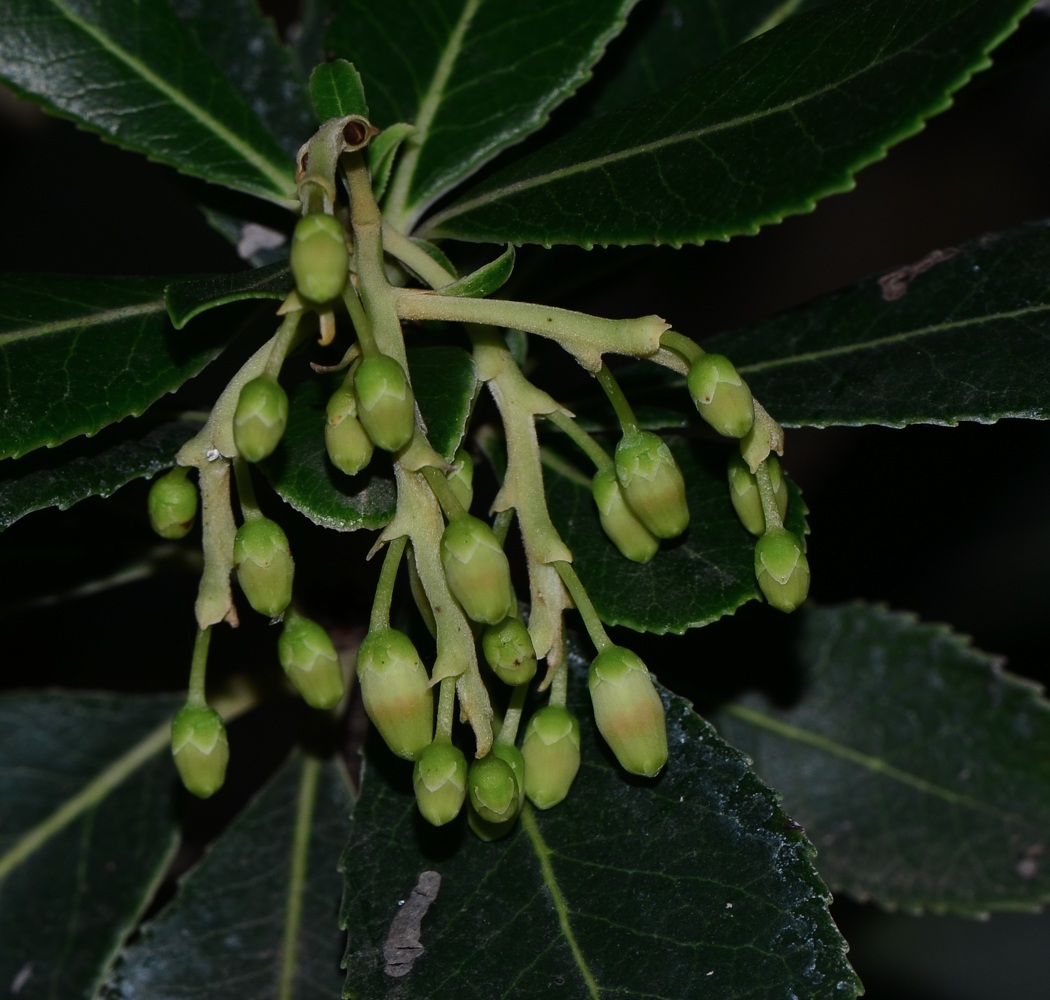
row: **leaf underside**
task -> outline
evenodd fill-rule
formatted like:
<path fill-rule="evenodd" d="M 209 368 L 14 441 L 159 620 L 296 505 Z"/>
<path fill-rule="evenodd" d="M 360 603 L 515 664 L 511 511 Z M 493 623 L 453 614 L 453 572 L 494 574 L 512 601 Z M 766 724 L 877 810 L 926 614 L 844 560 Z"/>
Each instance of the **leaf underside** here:
<path fill-rule="evenodd" d="M 165 303 L 171 320 L 176 329 L 181 329 L 191 320 L 208 310 L 237 301 L 256 299 L 283 300 L 294 287 L 294 281 L 288 261 L 284 259 L 256 269 L 232 273 L 175 279 L 164 290 Z"/>

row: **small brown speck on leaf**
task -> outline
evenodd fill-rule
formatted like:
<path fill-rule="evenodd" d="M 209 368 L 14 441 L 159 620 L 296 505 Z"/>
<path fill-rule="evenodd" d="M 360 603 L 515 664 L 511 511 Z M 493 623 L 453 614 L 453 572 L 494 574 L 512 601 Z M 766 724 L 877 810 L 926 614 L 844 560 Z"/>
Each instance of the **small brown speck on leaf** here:
<path fill-rule="evenodd" d="M 915 278 L 938 264 L 950 259 L 959 252 L 956 248 L 949 247 L 932 251 L 919 261 L 891 272 L 879 279 L 883 300 L 889 302 L 895 301 L 903 297 L 907 292 L 910 284 Z"/>
<path fill-rule="evenodd" d="M 395 914 L 383 947 L 386 975 L 396 978 L 404 977 L 410 973 L 415 963 L 425 953 L 420 938 L 422 920 L 437 897 L 441 884 L 441 875 L 435 871 L 424 871 L 408 898 Z"/>

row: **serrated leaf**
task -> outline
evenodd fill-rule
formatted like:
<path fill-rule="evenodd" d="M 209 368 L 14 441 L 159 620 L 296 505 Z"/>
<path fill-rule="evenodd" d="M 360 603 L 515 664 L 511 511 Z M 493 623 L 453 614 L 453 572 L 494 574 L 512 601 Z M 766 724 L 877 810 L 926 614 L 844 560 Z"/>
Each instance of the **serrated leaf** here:
<path fill-rule="evenodd" d="M 670 437 L 666 440 L 685 478 L 691 522 L 684 536 L 664 543 L 652 561 L 642 566 L 623 557 L 602 530 L 587 478 L 574 477 L 548 465 L 545 474 L 548 505 L 553 522 L 572 551 L 575 568 L 602 620 L 611 625 L 625 625 L 640 631 L 682 633 L 688 629 L 707 625 L 753 599 L 761 599 L 754 573 L 754 538 L 741 526 L 729 499 L 726 468 L 730 450 L 725 446 Z M 791 498 L 785 525 L 804 539 L 806 508 L 796 487 L 790 483 Z"/>
<path fill-rule="evenodd" d="M 339 59 L 329 63 L 323 63 L 314 68 L 310 81 L 310 92 L 316 115 L 321 122 L 334 118 L 355 114 L 368 118 L 368 108 L 361 78 L 353 64 L 344 59 Z"/>
<path fill-rule="evenodd" d="M 952 93 L 989 62 L 985 54 L 1012 31 L 1030 3 L 1013 0 L 842 0 L 789 21 L 736 49 L 710 67 L 624 111 L 589 124 L 503 170 L 427 221 L 419 235 L 499 242 L 604 244 L 705 242 L 758 231 L 759 227 L 812 208 L 819 197 L 852 188 L 854 172 L 884 155 L 886 148 L 920 129 L 925 118 L 947 108 Z"/>
<path fill-rule="evenodd" d="M 608 42 L 623 28 L 624 18 L 635 0 L 576 0 L 525 7 L 510 0 L 393 0 L 378 6 L 365 0 L 338 0 L 336 17 L 326 36 L 327 48 L 354 62 L 363 76 L 374 122 L 382 128 L 398 122 L 413 122 L 418 130 L 409 140 L 388 197 L 387 210 L 394 224 L 406 232 L 427 206 L 503 149 L 544 125 L 551 110 L 585 82 Z"/>
<path fill-rule="evenodd" d="M 513 270 L 515 259 L 515 251 L 513 245 L 508 245 L 506 251 L 494 260 L 484 265 L 473 272 L 451 283 L 440 288 L 440 294 L 464 297 L 483 298 L 491 295 L 502 287 L 510 277 Z"/>
<path fill-rule="evenodd" d="M 148 406 L 198 372 L 217 355 L 243 316 L 209 317 L 176 335 L 168 319 L 163 294 L 168 278 L 103 279 L 37 275 L 3 275 L 0 284 L 0 457 L 19 456 L 40 446 L 55 446 L 79 434 L 93 435 L 107 425 L 131 415 L 140 415 Z"/>
<path fill-rule="evenodd" d="M 19 996 L 29 999 L 55 996 L 91 1000 L 120 944 L 134 927 L 166 869 L 176 845 L 177 829 L 172 807 L 175 773 L 168 753 L 169 719 L 181 702 L 179 698 L 47 693 L 5 695 L 0 700 L 0 943 L 0 981 L 7 987 L 20 980 Z"/>
<path fill-rule="evenodd" d="M 353 802 L 342 765 L 296 755 L 210 849 L 202 864 L 182 881 L 177 898 L 155 919 L 144 926 L 141 938 L 125 953 L 106 994 L 114 1000 L 164 1000 L 175 997 L 206 996 L 215 1000 L 321 1000 L 336 1000 L 340 995 L 343 936 L 338 927 L 339 878 L 336 868 Z"/>
<path fill-rule="evenodd" d="M 283 300 L 294 287 L 294 281 L 288 261 L 284 259 L 252 270 L 227 274 L 182 278 L 170 282 L 164 289 L 165 304 L 170 318 L 176 330 L 181 330 L 188 322 L 207 310 L 233 302 L 254 299 Z"/>
<path fill-rule="evenodd" d="M 0 9 L 0 77 L 23 95 L 115 143 L 137 151 L 194 176 L 284 204 L 295 194 L 291 157 L 217 67 L 207 58 L 188 28 L 180 22 L 166 0 L 12 0 Z"/>
<path fill-rule="evenodd" d="M 459 822 L 437 831 L 420 820 L 408 780 L 411 764 L 370 755 L 342 866 L 347 879 L 342 918 L 349 931 L 346 995 L 374 1000 L 452 996 L 463 998 L 591 997 L 625 995 L 657 997 L 852 998 L 860 987 L 845 959 L 845 947 L 826 910 L 829 896 L 810 866 L 811 847 L 779 807 L 776 795 L 754 777 L 745 758 L 722 741 L 684 700 L 663 689 L 671 759 L 657 782 L 629 780 L 600 748 L 586 700 L 586 662 L 572 654 L 571 703 L 581 723 L 583 765 L 566 802 L 546 812 L 527 807 L 515 830 L 503 840 L 482 844 Z M 394 918 L 425 870 L 441 874 L 440 891 L 421 923 L 422 951 L 407 974 L 397 978 L 384 972 L 384 949 Z"/>
<path fill-rule="evenodd" d="M 415 126 L 403 122 L 393 124 L 380 132 L 371 142 L 368 148 L 369 164 L 374 195 L 377 200 L 382 199 L 388 184 L 396 154 L 404 140 L 415 131 Z"/>

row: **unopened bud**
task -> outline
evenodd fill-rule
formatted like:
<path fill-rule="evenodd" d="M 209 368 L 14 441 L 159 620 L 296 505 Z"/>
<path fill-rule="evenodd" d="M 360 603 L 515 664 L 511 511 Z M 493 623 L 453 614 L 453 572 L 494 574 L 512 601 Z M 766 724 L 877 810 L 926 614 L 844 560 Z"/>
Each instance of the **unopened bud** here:
<path fill-rule="evenodd" d="M 686 499 L 684 479 L 668 447 L 656 434 L 649 432 L 635 432 L 622 437 L 616 448 L 615 459 L 616 475 L 628 504 L 648 531 L 657 538 L 674 538 L 688 527 L 690 515 Z"/>
<path fill-rule="evenodd" d="M 492 748 L 492 755 L 508 764 L 513 772 L 518 792 L 518 801 L 517 808 L 519 812 L 524 803 L 525 797 L 525 781 L 526 767 L 523 755 L 512 743 L 495 743 Z"/>
<path fill-rule="evenodd" d="M 471 803 L 480 818 L 490 823 L 503 823 L 513 819 L 518 813 L 519 792 L 512 766 L 492 753 L 471 763 L 468 774 L 468 786 Z"/>
<path fill-rule="evenodd" d="M 290 264 L 299 294 L 314 302 L 326 302 L 340 295 L 347 281 L 349 258 L 342 225 L 333 216 L 322 213 L 315 213 L 301 218 L 296 225 L 291 243 Z"/>
<path fill-rule="evenodd" d="M 653 778 L 666 763 L 668 753 L 664 710 L 662 702 L 652 683 L 648 670 L 642 660 L 632 650 L 613 646 L 599 653 L 590 666 L 589 687 L 597 726 L 622 766 L 629 772 Z"/>
<path fill-rule="evenodd" d="M 177 468 L 156 480 L 151 487 L 148 496 L 148 512 L 152 528 L 160 536 L 167 539 L 178 539 L 184 537 L 192 527 L 198 506 L 198 495 L 196 487 L 187 479 L 187 468 Z"/>
<path fill-rule="evenodd" d="M 392 752 L 405 759 L 416 760 L 433 739 L 433 692 L 427 685 L 429 678 L 414 646 L 407 635 L 389 627 L 370 630 L 358 651 L 357 670 L 364 704 L 369 717 Z"/>
<path fill-rule="evenodd" d="M 236 533 L 234 544 L 234 557 L 239 584 L 253 609 L 271 618 L 279 617 L 291 601 L 294 566 L 287 538 L 280 526 L 268 518 L 257 516 L 245 522 Z"/>
<path fill-rule="evenodd" d="M 311 619 L 290 610 L 285 615 L 283 629 L 278 641 L 279 658 L 286 675 L 309 706 L 320 709 L 329 709 L 338 704 L 344 694 L 344 680 L 339 658 L 331 639 L 323 627 Z"/>
<path fill-rule="evenodd" d="M 469 510 L 473 499 L 473 482 L 474 466 L 472 458 L 465 449 L 460 448 L 454 458 L 454 469 L 447 474 L 447 479 L 457 500 L 461 503 L 465 510 Z"/>
<path fill-rule="evenodd" d="M 757 541 L 755 551 L 755 572 L 760 587 L 768 602 L 774 607 L 788 613 L 794 610 L 806 600 L 810 581 L 810 569 L 799 539 L 789 530 L 782 528 L 771 528 Z"/>
<path fill-rule="evenodd" d="M 390 452 L 397 452 L 411 440 L 415 424 L 414 397 L 404 372 L 397 360 L 384 356 L 373 356 L 363 360 L 355 375 L 354 385 L 358 406 L 358 417 L 375 446 Z"/>
<path fill-rule="evenodd" d="M 434 826 L 442 826 L 453 820 L 462 809 L 466 796 L 468 768 L 463 753 L 448 741 L 439 739 L 432 743 L 422 751 L 413 768 L 413 784 L 418 806 L 423 817 Z"/>
<path fill-rule="evenodd" d="M 527 683 L 533 679 L 537 670 L 537 659 L 533 642 L 526 626 L 517 618 L 507 617 L 497 624 L 488 626 L 483 635 L 482 646 L 486 661 L 500 679 L 508 685 L 515 686 Z"/>
<path fill-rule="evenodd" d="M 490 527 L 479 519 L 465 513 L 454 516 L 447 526 L 441 538 L 441 550 L 442 562 L 449 587 L 469 618 L 487 624 L 496 624 L 510 615 L 514 607 L 514 597 L 508 560 Z"/>
<path fill-rule="evenodd" d="M 765 532 L 765 521 L 756 476 L 751 473 L 745 460 L 740 455 L 734 455 L 729 459 L 728 474 L 731 501 L 738 516 L 745 528 L 754 535 L 759 536 Z M 778 461 L 773 455 L 767 459 L 767 468 L 781 520 L 785 517 L 788 503 L 788 493 L 787 484 Z"/>
<path fill-rule="evenodd" d="M 699 413 L 708 424 L 722 435 L 741 439 L 750 429 L 754 420 L 754 403 L 749 387 L 741 378 L 728 358 L 717 354 L 702 354 L 691 366 L 687 381 L 688 387 Z"/>
<path fill-rule="evenodd" d="M 592 480 L 592 494 L 595 500 L 603 530 L 625 557 L 639 563 L 647 563 L 659 549 L 659 542 L 642 523 L 627 503 L 616 475 L 615 467 L 611 466 L 596 473 Z"/>
<path fill-rule="evenodd" d="M 266 375 L 262 375 L 246 383 L 241 390 L 234 416 L 234 440 L 238 453 L 249 462 L 257 462 L 269 456 L 276 448 L 285 432 L 289 407 L 287 394 L 276 380 Z"/>
<path fill-rule="evenodd" d="M 522 752 L 525 763 L 525 793 L 532 804 L 541 809 L 551 808 L 565 799 L 580 767 L 581 755 L 580 727 L 577 719 L 562 706 L 547 706 L 537 711 L 530 719 L 523 738 Z"/>
<path fill-rule="evenodd" d="M 374 444 L 357 418 L 357 402 L 352 387 L 344 384 L 332 395 L 327 405 L 327 420 L 325 426 L 325 444 L 329 457 L 334 465 L 347 475 L 355 475 L 368 465 L 374 450 Z"/>
<path fill-rule="evenodd" d="M 756 419 L 750 430 L 740 441 L 740 454 L 751 472 L 756 472 L 760 463 L 768 458 L 771 452 L 772 440 L 769 429 L 764 420 Z"/>
<path fill-rule="evenodd" d="M 172 722 L 171 747 L 174 761 L 184 786 L 194 795 L 201 798 L 208 798 L 223 786 L 229 757 L 229 750 L 226 730 L 221 716 L 213 709 L 205 705 L 187 703 L 175 716 Z"/>

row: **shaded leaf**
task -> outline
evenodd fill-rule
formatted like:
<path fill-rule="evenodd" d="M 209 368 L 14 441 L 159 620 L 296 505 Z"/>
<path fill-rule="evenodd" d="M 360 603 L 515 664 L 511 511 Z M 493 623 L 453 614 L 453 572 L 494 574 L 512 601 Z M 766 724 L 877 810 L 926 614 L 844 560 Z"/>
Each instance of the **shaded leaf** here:
<path fill-rule="evenodd" d="M 889 146 L 921 129 L 923 120 L 949 106 L 949 96 L 989 62 L 985 54 L 1010 32 L 1030 4 L 1013 0 L 842 0 L 787 22 L 735 50 L 711 66 L 623 112 L 586 125 L 498 173 L 425 223 L 419 235 L 499 242 L 606 244 L 699 242 L 753 232 L 790 214 L 811 210 L 817 198 L 853 187 L 853 173 L 883 155 Z"/>
<path fill-rule="evenodd" d="M 427 437 L 433 447 L 450 462 L 463 440 L 478 387 L 476 367 L 470 354 L 460 348 L 448 346 L 410 348 L 407 353 L 414 392 L 427 429 Z"/>
<path fill-rule="evenodd" d="M 290 250 L 288 236 L 284 233 L 254 221 L 201 205 L 201 210 L 209 226 L 236 248 L 239 257 L 256 269 L 288 258 Z"/>
<path fill-rule="evenodd" d="M 943 626 L 920 623 L 914 616 L 863 605 L 805 609 L 798 653 L 807 678 L 803 699 L 789 710 L 777 710 L 752 697 L 718 714 L 719 732 L 754 758 L 756 770 L 783 792 L 786 805 L 818 846 L 817 867 L 832 887 L 891 908 L 974 914 L 990 910 L 1029 908 L 1050 899 L 1050 874 L 1044 853 L 1050 828 L 1050 707 L 1035 685 L 1001 672 L 1001 664 Z"/>
<path fill-rule="evenodd" d="M 335 118 L 355 114 L 368 118 L 368 108 L 361 78 L 354 65 L 343 58 L 329 63 L 323 63 L 314 68 L 310 78 L 310 89 L 312 101 L 318 120 L 322 122 Z"/>
<path fill-rule="evenodd" d="M 510 277 L 514 267 L 515 253 L 513 245 L 508 245 L 506 251 L 494 260 L 450 284 L 441 287 L 440 292 L 444 295 L 478 298 L 484 298 L 499 290 Z"/>
<path fill-rule="evenodd" d="M 181 330 L 188 322 L 207 310 L 237 301 L 252 299 L 270 299 L 282 301 L 295 285 L 288 260 L 284 259 L 251 270 L 228 274 L 181 278 L 170 282 L 164 289 L 165 304 L 175 329 Z"/>

